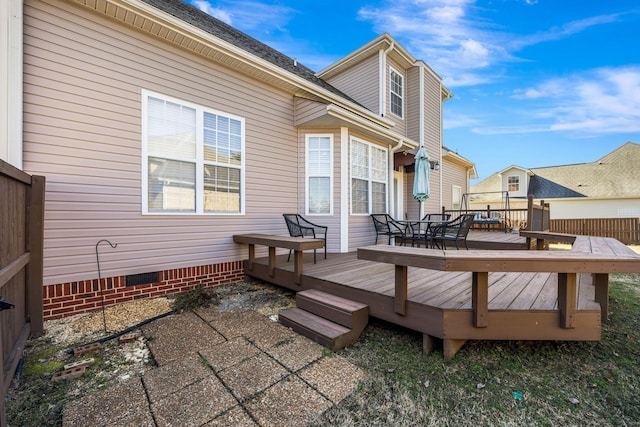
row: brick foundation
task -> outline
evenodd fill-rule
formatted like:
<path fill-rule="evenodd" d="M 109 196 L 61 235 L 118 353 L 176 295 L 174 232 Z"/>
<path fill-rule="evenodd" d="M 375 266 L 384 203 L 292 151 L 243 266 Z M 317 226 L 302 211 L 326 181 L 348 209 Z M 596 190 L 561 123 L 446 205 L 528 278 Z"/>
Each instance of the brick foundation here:
<path fill-rule="evenodd" d="M 242 260 L 223 263 L 159 271 L 159 281 L 155 283 L 143 284 L 132 286 L 125 286 L 125 276 L 102 278 L 102 293 L 97 279 L 49 285 L 43 286 L 43 304 L 44 320 L 50 320 L 100 309 L 104 297 L 104 305 L 108 306 L 137 299 L 165 296 L 190 290 L 199 285 L 209 287 L 242 280 L 244 276 Z"/>

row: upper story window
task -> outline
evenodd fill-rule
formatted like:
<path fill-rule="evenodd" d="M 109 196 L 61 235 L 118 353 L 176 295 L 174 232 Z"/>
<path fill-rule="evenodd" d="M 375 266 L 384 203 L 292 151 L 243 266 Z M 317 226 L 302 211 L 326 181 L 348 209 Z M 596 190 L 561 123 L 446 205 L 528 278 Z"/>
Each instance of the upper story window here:
<path fill-rule="evenodd" d="M 387 149 L 362 141 L 353 138 L 351 141 L 350 160 L 351 168 L 351 214 L 360 214 L 383 213 L 387 212 L 387 184 L 388 180 L 387 163 Z"/>
<path fill-rule="evenodd" d="M 332 135 L 306 135 L 306 189 L 306 214 L 332 214 L 333 176 L 333 139 Z"/>
<path fill-rule="evenodd" d="M 519 176 L 508 176 L 507 181 L 508 187 L 508 191 L 511 192 L 518 192 L 519 190 Z"/>
<path fill-rule="evenodd" d="M 142 103 L 143 116 L 142 149 L 143 213 L 198 214 L 239 214 L 244 212 L 244 119 L 143 90 Z"/>
<path fill-rule="evenodd" d="M 403 98 L 404 80 L 403 76 L 392 68 L 390 70 L 390 105 L 391 113 L 403 119 Z"/>

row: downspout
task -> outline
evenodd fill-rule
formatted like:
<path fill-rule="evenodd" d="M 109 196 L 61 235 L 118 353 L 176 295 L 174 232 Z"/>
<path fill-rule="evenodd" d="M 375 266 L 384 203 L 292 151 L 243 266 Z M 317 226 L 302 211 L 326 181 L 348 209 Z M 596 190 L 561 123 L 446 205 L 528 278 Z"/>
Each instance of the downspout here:
<path fill-rule="evenodd" d="M 379 82 L 379 116 L 384 117 L 386 110 L 386 71 L 386 59 L 387 55 L 395 46 L 393 40 L 389 47 L 385 50 L 379 50 L 379 73 L 380 77 Z"/>
<path fill-rule="evenodd" d="M 424 66 L 420 66 L 419 71 L 419 91 L 420 95 L 419 100 L 419 142 L 420 146 L 425 146 L 425 120 L 424 116 L 425 112 L 425 99 L 424 76 Z M 418 219 L 424 218 L 424 202 L 419 202 L 419 212 Z M 415 173 L 414 175 L 414 181 L 415 179 Z"/>

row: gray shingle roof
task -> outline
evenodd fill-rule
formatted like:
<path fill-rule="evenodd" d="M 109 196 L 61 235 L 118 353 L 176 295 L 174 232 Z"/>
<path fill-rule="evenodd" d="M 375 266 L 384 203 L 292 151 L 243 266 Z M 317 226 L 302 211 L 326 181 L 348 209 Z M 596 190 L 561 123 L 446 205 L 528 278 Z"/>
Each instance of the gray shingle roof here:
<path fill-rule="evenodd" d="M 197 28 L 215 36 L 275 65 L 284 70 L 301 77 L 351 102 L 356 102 L 339 90 L 315 75 L 314 71 L 295 61 L 291 58 L 214 17 L 181 0 L 140 0 L 175 17 Z"/>
<path fill-rule="evenodd" d="M 587 197 L 594 198 L 640 198 L 640 145 L 628 142 L 595 162 L 580 164 L 529 169 L 536 175 L 531 179 L 529 192 L 537 198 Z M 535 188 L 531 188 L 531 184 L 535 184 Z"/>
<path fill-rule="evenodd" d="M 640 144 L 628 142 L 596 161 L 588 163 L 554 166 L 528 169 L 532 174 L 529 181 L 528 194 L 533 194 L 536 199 L 573 198 L 600 198 L 604 199 L 621 198 L 640 198 Z M 471 187 L 473 192 L 497 191 L 501 190 L 502 181 L 497 173 Z"/>

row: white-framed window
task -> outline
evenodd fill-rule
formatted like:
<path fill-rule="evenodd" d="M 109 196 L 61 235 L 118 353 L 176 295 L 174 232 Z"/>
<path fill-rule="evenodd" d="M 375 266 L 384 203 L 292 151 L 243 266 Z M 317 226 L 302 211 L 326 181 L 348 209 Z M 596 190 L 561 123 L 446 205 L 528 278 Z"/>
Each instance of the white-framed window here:
<path fill-rule="evenodd" d="M 461 203 L 462 195 L 462 191 L 460 186 L 452 185 L 452 210 L 460 210 L 462 207 Z"/>
<path fill-rule="evenodd" d="M 350 146 L 351 202 L 351 214 L 387 213 L 387 185 L 388 181 L 387 158 L 387 149 L 367 142 L 352 138 Z"/>
<path fill-rule="evenodd" d="M 515 175 L 513 175 L 507 177 L 508 191 L 511 192 L 518 192 L 519 190 L 519 176 Z"/>
<path fill-rule="evenodd" d="M 245 124 L 242 118 L 177 99 L 143 90 L 142 95 L 142 150 L 143 214 L 243 214 L 245 202 L 244 179 L 245 166 L 244 144 Z"/>
<path fill-rule="evenodd" d="M 333 206 L 332 202 L 333 198 L 333 136 L 329 134 L 309 134 L 305 136 L 306 148 L 305 163 L 306 177 L 306 214 L 331 215 Z"/>
<path fill-rule="evenodd" d="M 392 68 L 390 68 L 390 80 L 389 84 L 390 92 L 390 111 L 395 115 L 403 119 L 404 80 L 404 78 L 402 75 Z"/>

